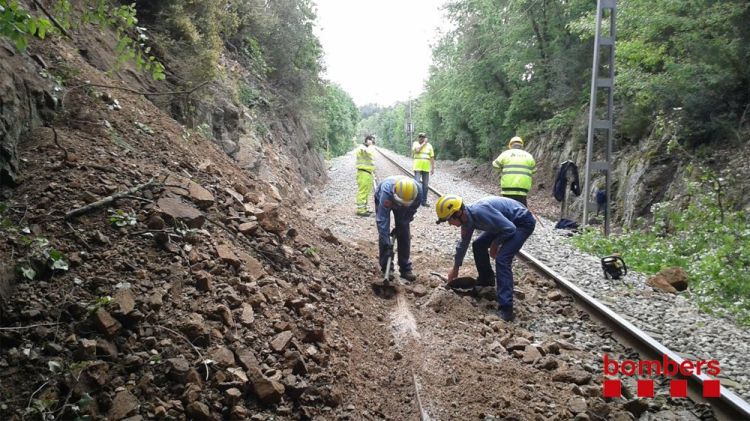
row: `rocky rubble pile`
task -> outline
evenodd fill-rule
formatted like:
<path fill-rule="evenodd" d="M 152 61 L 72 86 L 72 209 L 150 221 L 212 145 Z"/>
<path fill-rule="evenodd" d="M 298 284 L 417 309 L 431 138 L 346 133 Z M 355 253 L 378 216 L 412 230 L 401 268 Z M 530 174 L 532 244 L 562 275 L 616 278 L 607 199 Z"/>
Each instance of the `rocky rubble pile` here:
<path fill-rule="evenodd" d="M 294 215 L 274 186 L 243 174 L 222 152 L 208 142 L 187 144 L 180 136 L 182 128 L 135 94 L 119 96 L 120 109 L 113 110 L 94 97 L 79 93 L 72 98 L 91 124 L 57 127 L 54 142 L 50 129 L 38 129 L 19 152 L 25 165 L 19 187 L 5 193 L 0 260 L 21 271 L 2 271 L 14 288 L 3 296 L 0 363 L 3 401 L 0 407 L 1 419 L 72 418 L 85 415 L 110 419 L 264 419 L 271 416 L 301 418 L 341 411 L 342 393 L 334 380 L 346 376 L 348 344 L 339 329 L 340 321 L 358 317 L 346 303 L 352 276 L 341 280 L 335 274 L 344 267 L 357 267 L 363 259 L 351 252 L 341 253 L 336 238 Z M 102 206 L 95 206 L 76 217 L 65 218 L 66 213 L 127 189 L 134 192 Z"/>

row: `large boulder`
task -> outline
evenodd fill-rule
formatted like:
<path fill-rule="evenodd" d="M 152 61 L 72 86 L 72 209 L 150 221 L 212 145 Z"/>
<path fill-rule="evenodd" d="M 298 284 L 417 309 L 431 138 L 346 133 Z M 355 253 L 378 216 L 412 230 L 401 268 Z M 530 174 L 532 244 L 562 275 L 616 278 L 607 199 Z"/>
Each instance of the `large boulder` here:
<path fill-rule="evenodd" d="M 662 291 L 672 293 L 676 293 L 679 291 L 684 291 L 688 286 L 688 275 L 686 271 L 679 267 L 671 267 L 669 268 L 665 268 L 655 275 L 651 277 L 646 281 L 649 286 Z"/>

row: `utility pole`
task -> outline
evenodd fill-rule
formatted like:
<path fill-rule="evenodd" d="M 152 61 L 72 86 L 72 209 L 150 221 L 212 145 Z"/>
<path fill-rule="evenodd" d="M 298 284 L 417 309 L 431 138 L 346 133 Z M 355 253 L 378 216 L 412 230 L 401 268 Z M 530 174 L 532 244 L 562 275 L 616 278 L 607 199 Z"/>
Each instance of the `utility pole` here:
<path fill-rule="evenodd" d="M 597 11 L 591 85 L 584 187 L 583 193 L 584 197 L 583 216 L 581 225 L 587 225 L 590 208 L 598 204 L 590 202 L 592 172 L 605 172 L 605 190 L 606 202 L 604 212 L 604 234 L 609 236 L 610 228 L 610 207 L 612 196 L 611 160 L 613 147 L 613 110 L 615 39 L 616 32 L 615 28 L 616 0 L 597 0 Z M 593 161 L 594 141 L 606 139 L 605 161 Z M 598 101 L 596 96 L 603 90 L 602 94 L 606 96 L 605 114 L 600 118 L 597 112 Z M 609 34 L 603 37 L 601 33 L 602 27 L 602 19 L 605 12 L 608 12 L 609 24 Z M 606 55 L 606 59 L 603 64 L 600 56 L 603 51 Z M 597 132 L 601 136 L 596 136 Z"/>
<path fill-rule="evenodd" d="M 408 112 L 406 122 L 406 132 L 407 138 L 406 140 L 407 150 L 409 150 L 411 145 L 414 129 L 412 121 L 412 106 L 411 97 L 409 93 Z"/>

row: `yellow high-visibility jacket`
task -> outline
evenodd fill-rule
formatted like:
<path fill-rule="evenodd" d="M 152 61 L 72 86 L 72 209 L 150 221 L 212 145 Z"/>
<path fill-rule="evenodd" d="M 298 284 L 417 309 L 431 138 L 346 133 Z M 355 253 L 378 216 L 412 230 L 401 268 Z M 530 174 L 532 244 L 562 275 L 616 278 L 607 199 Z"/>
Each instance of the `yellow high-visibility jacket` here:
<path fill-rule="evenodd" d="M 356 168 L 359 170 L 363 170 L 368 172 L 372 172 L 375 170 L 374 159 L 374 148 L 371 146 L 361 145 L 357 148 L 356 155 Z"/>
<path fill-rule="evenodd" d="M 431 172 L 431 161 L 434 157 L 434 151 L 432 146 L 428 141 L 426 144 L 422 145 L 415 141 L 412 146 L 413 162 L 413 170 L 418 171 Z"/>
<path fill-rule="evenodd" d="M 523 196 L 527 195 L 531 188 L 532 184 L 532 175 L 536 172 L 535 161 L 531 154 L 521 149 L 510 149 L 501 153 L 492 163 L 493 167 L 500 171 L 500 182 L 502 193 L 512 195 Z"/>

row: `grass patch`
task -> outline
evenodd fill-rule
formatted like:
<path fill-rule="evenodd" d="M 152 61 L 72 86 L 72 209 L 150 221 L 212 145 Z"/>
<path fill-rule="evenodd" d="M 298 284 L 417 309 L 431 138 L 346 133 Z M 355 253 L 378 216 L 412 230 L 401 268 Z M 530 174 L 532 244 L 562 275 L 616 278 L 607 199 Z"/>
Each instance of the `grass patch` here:
<path fill-rule="evenodd" d="M 731 212 L 720 208 L 717 193 L 709 192 L 692 196 L 688 205 L 660 204 L 654 207 L 654 224 L 643 229 L 626 231 L 621 234 L 604 237 L 598 230 L 588 229 L 572 239 L 573 244 L 582 250 L 597 255 L 606 255 L 616 252 L 621 253 L 630 268 L 648 274 L 653 274 L 666 267 L 679 266 L 688 271 L 690 288 L 696 301 L 704 311 L 715 314 L 730 313 L 743 325 L 750 325 L 750 230 L 748 214 L 744 211 Z"/>

